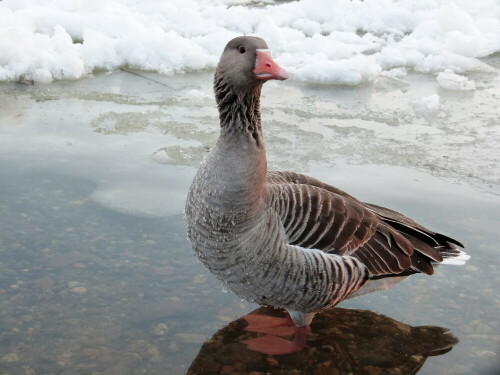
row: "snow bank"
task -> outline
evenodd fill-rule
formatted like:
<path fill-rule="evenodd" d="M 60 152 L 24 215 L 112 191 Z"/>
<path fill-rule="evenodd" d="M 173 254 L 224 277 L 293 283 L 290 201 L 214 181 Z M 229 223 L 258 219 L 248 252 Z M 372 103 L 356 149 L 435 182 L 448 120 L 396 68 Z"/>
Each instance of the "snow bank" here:
<path fill-rule="evenodd" d="M 500 3 L 496 0 L 477 0 L 472 3 L 465 0 L 400 0 L 305 0 L 293 2 L 265 2 L 266 6 L 253 6 L 251 1 L 227 0 L 85 0 L 0 0 L 0 80 L 32 79 L 41 82 L 49 82 L 55 79 L 78 79 L 96 70 L 111 70 L 124 66 L 170 74 L 215 67 L 225 43 L 233 37 L 244 34 L 258 35 L 266 39 L 278 60 L 299 80 L 353 85 L 373 80 L 380 74 L 400 68 L 435 74 L 449 70 L 452 74 L 474 71 L 489 71 L 494 69 L 478 59 L 500 51 Z"/>

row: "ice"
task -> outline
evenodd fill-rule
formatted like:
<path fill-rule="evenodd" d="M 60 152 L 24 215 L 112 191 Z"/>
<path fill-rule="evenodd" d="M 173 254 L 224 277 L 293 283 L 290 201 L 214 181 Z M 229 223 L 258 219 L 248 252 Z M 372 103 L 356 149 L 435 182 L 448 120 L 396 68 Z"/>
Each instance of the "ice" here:
<path fill-rule="evenodd" d="M 214 68 L 225 44 L 233 37 L 244 34 L 258 35 L 267 40 L 277 60 L 292 73 L 294 80 L 350 85 L 374 81 L 381 75 L 399 74 L 408 70 L 436 74 L 450 70 L 457 75 L 477 71 L 493 71 L 497 69 L 480 59 L 500 51 L 500 4 L 495 0 L 477 0 L 472 5 L 465 1 L 410 1 L 370 0 L 360 1 L 338 0 L 305 0 L 292 2 L 270 1 L 259 2 L 235 0 L 172 0 L 167 2 L 158 0 L 141 1 L 119 0 L 82 1 L 78 0 L 5 0 L 0 3 L 0 80 L 32 80 L 38 83 L 49 83 L 53 80 L 79 79 L 99 70 L 112 71 L 125 66 L 167 74 L 174 74 Z M 455 86 L 473 90 L 473 84 L 450 83 Z M 450 88 L 450 84 L 446 83 L 441 87 Z"/>
<path fill-rule="evenodd" d="M 212 91 L 213 73 L 209 71 L 164 77 L 155 73 L 121 71 L 113 74 L 96 73 L 94 78 L 77 81 L 55 81 L 49 84 L 27 86 L 11 83 L 0 83 L 0 170 L 14 170 L 26 168 L 59 174 L 67 174 L 95 184 L 91 198 L 106 208 L 137 215 L 152 216 L 168 216 L 182 209 L 185 196 L 195 170 L 216 142 L 219 132 L 219 119 Z M 415 170 L 499 192 L 500 174 L 499 154 L 491 151 L 498 148 L 499 136 L 497 98 L 499 94 L 500 80 L 487 73 L 473 75 L 479 89 L 472 92 L 440 89 L 435 77 L 399 69 L 390 73 L 404 78 L 404 84 L 397 78 L 382 76 L 372 85 L 330 87 L 322 84 L 307 84 L 291 81 L 266 83 L 261 101 L 264 133 L 270 169 L 295 171 L 308 174 L 349 190 L 353 187 L 340 185 L 356 178 L 344 173 L 355 165 L 382 165 L 408 167 L 409 181 Z M 500 61 L 497 55 L 486 60 L 497 67 Z M 371 188 L 371 176 L 359 185 Z M 381 190 L 373 188 L 374 195 Z"/>
<path fill-rule="evenodd" d="M 443 72 L 439 73 L 437 77 L 437 81 L 440 87 L 445 89 L 452 90 L 466 91 L 473 90 L 476 88 L 475 82 L 473 80 L 469 80 L 467 77 L 453 73 L 451 70 L 446 70 Z"/>
<path fill-rule="evenodd" d="M 420 98 L 419 100 L 414 103 L 414 109 L 417 114 L 419 114 L 434 113 L 438 111 L 440 106 L 440 98 L 438 94 L 434 94 L 432 95 Z"/>

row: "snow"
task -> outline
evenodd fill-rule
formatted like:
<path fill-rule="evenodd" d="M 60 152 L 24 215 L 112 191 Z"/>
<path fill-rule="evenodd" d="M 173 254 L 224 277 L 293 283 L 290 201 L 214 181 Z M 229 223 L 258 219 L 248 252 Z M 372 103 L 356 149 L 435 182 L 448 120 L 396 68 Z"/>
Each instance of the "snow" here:
<path fill-rule="evenodd" d="M 479 0 L 472 3 L 465 0 L 400 0 L 306 0 L 291 2 L 266 1 L 255 4 L 251 1 L 229 0 L 139 0 L 5 0 L 0 2 L 0 80 L 32 80 L 45 83 L 61 79 L 79 79 L 99 70 L 111 71 L 125 66 L 168 74 L 215 68 L 221 51 L 229 39 L 242 34 L 258 35 L 266 39 L 276 58 L 296 79 L 302 81 L 353 85 L 376 80 L 378 76 L 410 70 L 437 75 L 440 87 L 450 89 L 474 89 L 474 83 L 460 80 L 458 75 L 476 71 L 493 71 L 497 70 L 480 59 L 500 51 L 500 3 L 496 0 Z"/>
<path fill-rule="evenodd" d="M 437 81 L 440 87 L 444 89 L 464 91 L 475 90 L 476 86 L 474 81 L 467 78 L 467 77 L 456 74 L 451 71 L 447 69 L 443 72 L 439 73 L 437 77 Z"/>
<path fill-rule="evenodd" d="M 426 96 L 421 98 L 413 104 L 414 112 L 417 114 L 430 114 L 438 112 L 440 105 L 440 98 L 438 94 L 432 94 L 434 95 Z"/>

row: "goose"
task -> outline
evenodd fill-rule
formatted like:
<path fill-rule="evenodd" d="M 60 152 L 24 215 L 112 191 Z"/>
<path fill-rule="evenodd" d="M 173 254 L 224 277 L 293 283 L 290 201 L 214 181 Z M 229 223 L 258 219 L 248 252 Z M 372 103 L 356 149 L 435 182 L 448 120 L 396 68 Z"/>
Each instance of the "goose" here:
<path fill-rule="evenodd" d="M 373 204 L 363 203 L 342 190 L 303 174 L 285 171 L 268 171 L 260 108 L 260 94 L 264 83 L 270 80 L 287 80 L 289 73 L 275 62 L 265 41 L 259 37 L 241 36 L 229 41 L 222 54 L 214 75 L 214 92 L 219 114 L 220 134 L 216 144 L 198 168 L 187 196 L 185 208 L 188 238 L 197 257 L 225 286 L 241 298 L 262 305 L 285 309 L 291 319 L 247 316 L 247 330 L 269 334 L 244 342 L 253 350 L 269 354 L 286 354 L 302 350 L 314 315 L 349 298 L 387 288 L 415 273 L 433 274 L 435 265 L 441 263 L 462 264 L 470 257 L 456 246 L 464 246 L 454 239 L 432 231 L 396 211 Z M 291 332 L 295 334 L 293 341 L 279 338 Z"/>

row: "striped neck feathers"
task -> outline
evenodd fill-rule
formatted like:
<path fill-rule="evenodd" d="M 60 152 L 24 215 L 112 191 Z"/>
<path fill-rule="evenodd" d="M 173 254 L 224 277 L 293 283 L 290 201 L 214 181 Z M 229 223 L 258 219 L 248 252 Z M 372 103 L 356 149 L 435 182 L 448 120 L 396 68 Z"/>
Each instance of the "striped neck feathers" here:
<path fill-rule="evenodd" d="M 260 84 L 240 90 L 237 90 L 221 76 L 216 75 L 214 79 L 214 91 L 219 113 L 220 124 L 222 132 L 231 133 L 245 133 L 251 136 L 259 146 L 262 142 L 262 132 L 260 106 L 260 96 L 262 84 Z"/>

